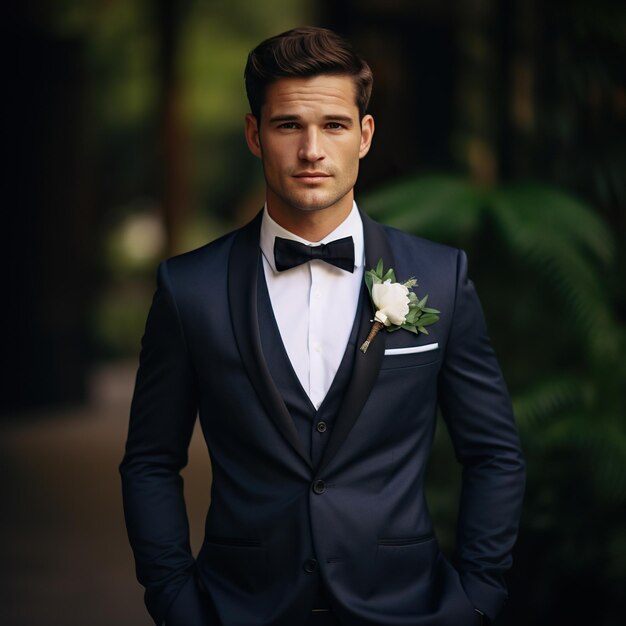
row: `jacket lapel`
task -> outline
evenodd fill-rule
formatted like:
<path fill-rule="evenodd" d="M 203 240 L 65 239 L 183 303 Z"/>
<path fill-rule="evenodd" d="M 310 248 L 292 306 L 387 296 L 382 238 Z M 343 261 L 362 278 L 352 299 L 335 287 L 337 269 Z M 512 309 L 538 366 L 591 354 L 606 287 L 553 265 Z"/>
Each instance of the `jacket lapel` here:
<path fill-rule="evenodd" d="M 259 234 L 262 216 L 262 211 L 256 218 L 237 233 L 230 253 L 228 269 L 228 293 L 231 317 L 235 336 L 241 358 L 250 379 L 264 407 L 278 429 L 289 443 L 310 467 L 311 462 L 300 441 L 294 423 L 279 392 L 274 383 L 263 355 L 259 331 L 257 304 L 257 292 L 258 274 L 262 269 L 260 262 Z"/>
<path fill-rule="evenodd" d="M 379 372 L 384 354 L 386 332 L 381 332 L 371 344 L 365 354 L 358 349 L 367 336 L 371 327 L 373 315 L 369 293 L 364 283 L 359 302 L 360 320 L 352 376 L 329 440 L 318 468 L 318 473 L 323 471 L 345 440 L 365 405 Z M 395 267 L 392 251 L 382 226 L 361 212 L 364 231 L 365 253 L 365 270 L 375 267 L 379 259 L 383 260 L 384 268 Z"/>

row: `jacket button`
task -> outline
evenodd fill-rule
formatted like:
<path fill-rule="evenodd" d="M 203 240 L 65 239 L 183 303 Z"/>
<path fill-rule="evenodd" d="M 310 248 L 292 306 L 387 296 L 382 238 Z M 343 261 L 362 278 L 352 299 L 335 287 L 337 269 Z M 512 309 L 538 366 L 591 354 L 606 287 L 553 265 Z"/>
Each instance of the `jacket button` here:
<path fill-rule="evenodd" d="M 324 481 L 322 480 L 318 480 L 313 483 L 313 492 L 319 495 L 324 493 L 326 489 L 326 485 Z"/>
<path fill-rule="evenodd" d="M 322 421 L 321 421 L 317 423 L 316 428 L 318 432 L 322 433 L 326 432 L 327 428 L 327 426 L 326 422 Z"/>
<path fill-rule="evenodd" d="M 304 571 L 308 573 L 312 573 L 316 571 L 318 564 L 317 560 L 315 559 L 310 559 L 305 562 L 304 567 Z"/>

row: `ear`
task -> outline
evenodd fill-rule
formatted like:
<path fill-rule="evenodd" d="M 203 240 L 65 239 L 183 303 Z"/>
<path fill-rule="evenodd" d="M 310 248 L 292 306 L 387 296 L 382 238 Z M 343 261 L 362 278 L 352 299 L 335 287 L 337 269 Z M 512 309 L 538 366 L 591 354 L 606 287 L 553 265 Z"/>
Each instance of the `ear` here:
<path fill-rule="evenodd" d="M 374 119 L 371 114 L 366 114 L 361 121 L 361 141 L 359 153 L 359 158 L 366 156 L 369 151 L 373 137 L 375 128 Z"/>
<path fill-rule="evenodd" d="M 249 113 L 245 117 L 245 131 L 246 141 L 250 151 L 258 158 L 262 158 L 262 151 L 260 141 L 257 117 Z"/>

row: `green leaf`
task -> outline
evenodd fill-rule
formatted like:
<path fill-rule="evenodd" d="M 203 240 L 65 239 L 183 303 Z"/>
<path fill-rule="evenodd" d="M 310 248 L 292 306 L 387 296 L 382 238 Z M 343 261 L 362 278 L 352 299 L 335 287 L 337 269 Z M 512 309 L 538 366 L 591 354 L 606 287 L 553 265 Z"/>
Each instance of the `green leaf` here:
<path fill-rule="evenodd" d="M 425 307 L 422 309 L 424 313 L 440 314 L 440 311 L 432 308 L 427 308 Z"/>
<path fill-rule="evenodd" d="M 419 316 L 419 311 L 416 309 L 412 310 L 410 310 L 405 319 L 405 323 L 414 324 L 416 323 Z"/>
<path fill-rule="evenodd" d="M 397 282 L 393 268 L 389 268 L 382 278 L 382 282 L 389 280 L 393 283 Z"/>
<path fill-rule="evenodd" d="M 418 328 L 419 332 L 420 332 L 427 335 L 429 334 L 427 330 L 422 326 L 419 326 Z"/>
<path fill-rule="evenodd" d="M 419 301 L 417 306 L 421 309 L 423 309 L 428 299 L 428 295 L 425 296 Z"/>
<path fill-rule="evenodd" d="M 383 269 L 384 269 L 383 265 L 383 261 L 382 258 L 380 258 L 377 264 L 375 269 L 375 273 L 380 277 L 382 277 Z"/>
<path fill-rule="evenodd" d="M 430 325 L 438 321 L 439 317 L 435 315 L 431 314 L 427 314 L 421 316 L 418 321 L 421 326 L 425 326 Z"/>
<path fill-rule="evenodd" d="M 402 326 L 403 329 L 413 333 L 418 335 L 418 331 L 416 326 L 412 324 L 406 324 Z"/>

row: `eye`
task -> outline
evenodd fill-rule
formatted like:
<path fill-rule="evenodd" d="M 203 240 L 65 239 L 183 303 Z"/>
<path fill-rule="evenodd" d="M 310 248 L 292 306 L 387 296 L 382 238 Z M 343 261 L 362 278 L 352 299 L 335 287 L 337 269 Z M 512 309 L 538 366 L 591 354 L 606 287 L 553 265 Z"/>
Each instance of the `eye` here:
<path fill-rule="evenodd" d="M 345 128 L 345 125 L 341 123 L 337 122 L 328 122 L 327 125 L 326 125 L 328 129 L 333 130 L 337 130 Z"/>
<path fill-rule="evenodd" d="M 298 126 L 296 122 L 285 122 L 278 125 L 279 130 L 280 129 L 285 129 L 289 130 L 298 128 Z"/>

